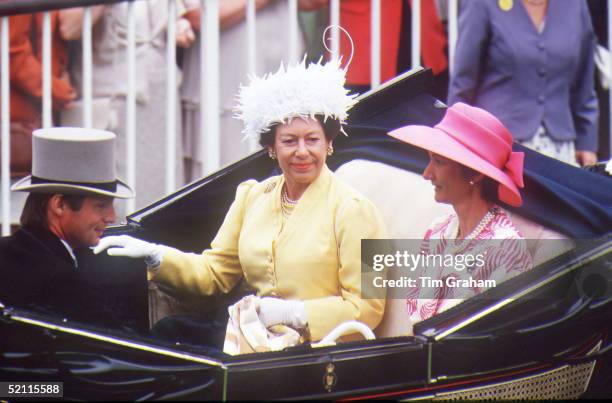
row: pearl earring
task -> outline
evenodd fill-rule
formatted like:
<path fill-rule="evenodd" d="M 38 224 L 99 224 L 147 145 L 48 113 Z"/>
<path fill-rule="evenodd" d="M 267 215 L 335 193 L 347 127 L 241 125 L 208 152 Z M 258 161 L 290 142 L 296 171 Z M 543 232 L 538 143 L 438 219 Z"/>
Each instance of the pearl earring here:
<path fill-rule="evenodd" d="M 268 150 L 268 154 L 269 156 L 272 160 L 276 160 L 277 157 L 275 152 L 272 150 Z"/>
<path fill-rule="evenodd" d="M 330 156 L 333 154 L 334 150 L 332 145 L 329 145 L 327 149 L 327 155 Z"/>

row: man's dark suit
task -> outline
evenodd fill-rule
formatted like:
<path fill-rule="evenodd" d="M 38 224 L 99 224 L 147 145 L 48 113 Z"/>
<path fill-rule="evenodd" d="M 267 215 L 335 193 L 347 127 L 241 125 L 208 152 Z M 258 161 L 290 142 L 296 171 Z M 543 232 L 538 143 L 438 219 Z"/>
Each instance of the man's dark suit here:
<path fill-rule="evenodd" d="M 134 305 L 131 300 L 140 291 L 129 282 L 142 277 L 142 287 L 146 288 L 146 279 L 137 273 L 115 273 L 100 266 L 89 248 L 75 250 L 78 267 L 58 237 L 45 228 L 28 228 L 19 230 L 9 237 L 0 238 L 0 300 L 4 305 L 30 309 L 93 325 L 118 328 L 133 324 L 128 317 L 133 314 L 135 309 L 146 309 L 146 302 Z"/>

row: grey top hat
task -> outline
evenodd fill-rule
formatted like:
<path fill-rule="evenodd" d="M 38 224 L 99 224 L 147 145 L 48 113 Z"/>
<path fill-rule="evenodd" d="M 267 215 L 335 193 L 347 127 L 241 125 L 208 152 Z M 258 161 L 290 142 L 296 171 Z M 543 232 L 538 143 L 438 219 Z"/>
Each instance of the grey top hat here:
<path fill-rule="evenodd" d="M 119 198 L 130 198 L 134 196 L 133 191 L 124 183 L 117 179 L 115 168 L 115 134 L 107 131 L 92 129 L 69 127 L 55 127 L 35 130 L 33 134 L 32 175 L 21 179 L 12 186 L 10 190 L 44 193 L 54 193 L 77 194 L 90 193 Z"/>

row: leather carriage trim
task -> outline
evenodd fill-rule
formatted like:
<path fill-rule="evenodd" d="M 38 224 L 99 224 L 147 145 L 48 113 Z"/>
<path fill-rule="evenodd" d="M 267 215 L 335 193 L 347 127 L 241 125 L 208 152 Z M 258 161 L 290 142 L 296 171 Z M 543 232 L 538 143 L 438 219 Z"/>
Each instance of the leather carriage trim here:
<path fill-rule="evenodd" d="M 218 367 L 227 371 L 227 367 L 221 362 L 216 360 L 199 357 L 188 354 L 151 346 L 107 336 L 91 332 L 44 322 L 42 321 L 16 315 L 12 315 L 11 320 L 16 321 L 70 334 L 82 336 L 97 340 L 135 349 L 186 360 Z"/>
<path fill-rule="evenodd" d="M 607 241 L 593 252 L 590 256 L 585 259 L 580 256 L 575 257 L 572 262 L 568 264 L 566 268 L 546 279 L 528 288 L 500 301 L 493 305 L 471 316 L 439 334 L 434 336 L 434 340 L 438 341 L 489 314 L 496 311 L 522 297 L 552 282 L 558 278 L 601 257 L 610 252 L 612 245 L 612 241 Z M 422 335 L 429 336 L 428 332 L 434 329 L 427 329 Z"/>

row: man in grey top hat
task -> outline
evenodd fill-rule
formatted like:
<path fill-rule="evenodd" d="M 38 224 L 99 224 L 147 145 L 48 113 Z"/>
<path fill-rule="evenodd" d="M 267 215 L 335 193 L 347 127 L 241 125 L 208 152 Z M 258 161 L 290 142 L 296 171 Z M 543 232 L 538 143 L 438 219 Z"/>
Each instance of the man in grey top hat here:
<path fill-rule="evenodd" d="M 133 198 L 132 190 L 116 178 L 114 154 L 115 146 L 115 135 L 109 132 L 89 129 L 57 127 L 37 130 L 33 134 L 33 158 L 32 175 L 24 178 L 13 185 L 12 190 L 29 192 L 21 217 L 21 228 L 11 236 L 0 239 L 0 301 L 3 305 L 41 309 L 71 319 L 103 325 L 113 325 L 116 320 L 109 291 L 100 286 L 101 273 L 94 275 L 88 265 L 89 247 L 96 245 L 107 226 L 116 220 L 113 204 L 114 198 Z"/>

